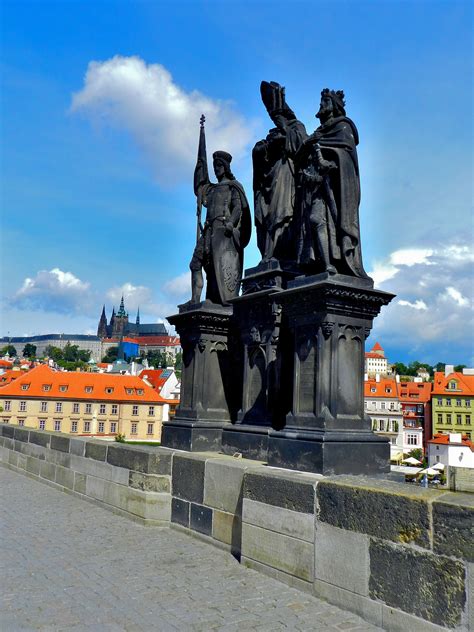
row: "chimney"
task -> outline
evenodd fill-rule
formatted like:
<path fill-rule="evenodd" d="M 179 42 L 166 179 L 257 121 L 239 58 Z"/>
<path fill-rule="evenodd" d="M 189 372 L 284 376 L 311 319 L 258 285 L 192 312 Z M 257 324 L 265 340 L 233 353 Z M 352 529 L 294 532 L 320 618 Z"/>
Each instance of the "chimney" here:
<path fill-rule="evenodd" d="M 446 364 L 445 367 L 445 377 L 447 377 L 452 373 L 454 372 L 454 365 L 450 365 Z"/>
<path fill-rule="evenodd" d="M 400 383 L 400 376 L 397 374 L 396 373 L 395 380 L 396 378 L 396 383 Z"/>
<path fill-rule="evenodd" d="M 376 382 L 379 383 L 380 383 L 380 374 L 377 373 L 375 377 L 376 378 Z"/>

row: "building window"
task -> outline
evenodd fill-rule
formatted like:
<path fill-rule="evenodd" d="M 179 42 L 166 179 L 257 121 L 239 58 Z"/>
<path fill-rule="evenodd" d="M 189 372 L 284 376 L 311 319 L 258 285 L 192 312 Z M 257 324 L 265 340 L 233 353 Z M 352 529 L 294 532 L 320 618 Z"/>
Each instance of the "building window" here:
<path fill-rule="evenodd" d="M 126 393 L 129 395 L 133 395 L 133 389 L 129 388 L 126 388 Z"/>
<path fill-rule="evenodd" d="M 20 401 L 19 407 L 19 411 L 21 412 L 25 412 L 27 409 L 27 405 L 26 401 Z"/>
<path fill-rule="evenodd" d="M 467 399 L 465 401 L 465 406 L 467 407 L 471 407 L 471 400 Z"/>
<path fill-rule="evenodd" d="M 40 405 L 40 412 L 47 412 L 47 409 L 48 403 L 43 401 Z"/>
<path fill-rule="evenodd" d="M 116 404 L 112 404 L 111 409 L 111 414 L 113 415 L 117 415 L 118 413 L 118 405 Z"/>
<path fill-rule="evenodd" d="M 385 430 L 384 425 L 384 420 L 379 420 L 379 431 L 383 432 Z"/>
<path fill-rule="evenodd" d="M 447 424 L 451 424 L 451 414 L 447 414 L 446 417 L 446 422 Z"/>
<path fill-rule="evenodd" d="M 368 405 L 367 401 L 365 401 L 364 404 L 364 408 L 367 409 Z"/>
<path fill-rule="evenodd" d="M 461 416 L 462 415 L 458 414 L 456 416 L 456 424 L 462 424 L 462 421 Z"/>
<path fill-rule="evenodd" d="M 42 387 L 43 391 L 46 392 L 47 392 L 51 390 L 51 385 L 45 384 Z"/>
<path fill-rule="evenodd" d="M 89 433 L 90 431 L 90 421 L 85 421 L 84 424 L 84 431 L 85 433 Z"/>
<path fill-rule="evenodd" d="M 105 431 L 105 423 L 103 422 L 99 422 L 98 425 L 98 432 L 100 433 L 104 433 Z"/>
<path fill-rule="evenodd" d="M 91 414 L 92 410 L 92 404 L 90 403 L 86 403 L 85 408 L 85 413 L 87 414 Z"/>
<path fill-rule="evenodd" d="M 386 394 L 387 392 L 389 395 L 392 391 L 392 389 L 388 387 L 385 389 Z"/>
<path fill-rule="evenodd" d="M 469 440 L 471 440 L 471 432 L 466 432 L 466 435 Z"/>
<path fill-rule="evenodd" d="M 451 406 L 451 400 L 450 398 L 446 398 L 446 406 Z"/>
<path fill-rule="evenodd" d="M 152 423 L 148 423 L 147 426 L 147 435 L 153 435 L 154 431 L 154 424 Z"/>
<path fill-rule="evenodd" d="M 437 401 L 438 405 L 441 406 L 443 405 L 443 401 L 442 398 L 438 398 Z"/>
<path fill-rule="evenodd" d="M 418 435 L 416 434 L 408 434 L 407 437 L 407 444 L 410 445 L 418 445 L 418 443 L 417 439 Z"/>
<path fill-rule="evenodd" d="M 62 411 L 62 403 L 60 402 L 56 402 L 56 408 L 55 412 L 57 413 L 61 413 Z"/>
<path fill-rule="evenodd" d="M 137 428 L 138 424 L 136 423 L 132 423 L 131 426 L 131 433 L 132 435 L 136 435 L 137 433 Z"/>
<path fill-rule="evenodd" d="M 21 390 L 25 391 L 29 389 L 30 385 L 31 384 L 22 384 L 21 386 Z"/>
<path fill-rule="evenodd" d="M 148 416 L 154 416 L 155 414 L 155 406 L 149 406 L 148 412 Z"/>
<path fill-rule="evenodd" d="M 54 430 L 57 431 L 61 431 L 61 420 L 54 420 Z"/>
<path fill-rule="evenodd" d="M 371 387 L 370 390 L 371 393 L 375 393 L 376 391 L 376 387 Z"/>
<path fill-rule="evenodd" d="M 138 415 L 138 405 L 133 405 L 132 411 L 132 415 Z"/>
<path fill-rule="evenodd" d="M 465 422 L 467 425 L 471 425 L 471 416 L 469 413 L 467 416 L 466 414 Z"/>
<path fill-rule="evenodd" d="M 76 433 L 78 430 L 78 422 L 75 420 L 71 422 L 71 431 L 72 433 Z"/>
<path fill-rule="evenodd" d="M 4 408 L 5 412 L 10 412 L 11 410 L 11 401 L 7 400 L 4 403 Z"/>
<path fill-rule="evenodd" d="M 106 412 L 106 405 L 104 404 L 100 404 L 99 413 L 100 414 L 105 414 Z"/>
<path fill-rule="evenodd" d="M 25 425 L 25 419 L 23 418 L 18 420 L 18 425 L 22 427 Z"/>
<path fill-rule="evenodd" d="M 384 410 L 385 410 L 386 406 L 386 403 L 385 402 L 381 402 L 381 409 Z"/>
<path fill-rule="evenodd" d="M 93 391 L 93 387 L 91 386 L 86 386 L 85 388 L 85 392 L 88 393 L 92 393 Z"/>
<path fill-rule="evenodd" d="M 59 388 L 60 392 L 67 392 L 68 388 L 68 386 L 66 385 L 60 385 Z"/>
<path fill-rule="evenodd" d="M 39 422 L 39 429 L 41 430 L 45 430 L 46 422 L 46 420 L 44 419 L 40 419 Z"/>
<path fill-rule="evenodd" d="M 79 414 L 79 403 L 73 403 L 73 413 L 75 414 Z"/>
<path fill-rule="evenodd" d="M 457 386 L 457 382 L 455 381 L 453 381 L 449 383 L 449 388 L 452 390 L 456 390 Z"/>
<path fill-rule="evenodd" d="M 438 412 L 437 417 L 438 424 L 442 424 L 443 423 L 443 419 L 442 414 L 439 414 Z"/>
<path fill-rule="evenodd" d="M 107 387 L 105 390 L 106 393 L 108 394 L 112 394 L 114 392 L 114 388 L 112 387 Z"/>
<path fill-rule="evenodd" d="M 116 433 L 117 431 L 117 423 L 115 422 L 111 422 L 110 427 L 110 432 L 112 433 Z"/>
<path fill-rule="evenodd" d="M 460 407 L 461 405 L 462 407 L 462 400 L 460 399 L 456 399 L 456 406 Z"/>
<path fill-rule="evenodd" d="M 144 394 L 144 390 L 142 389 L 136 389 L 137 396 L 138 395 L 142 395 Z"/>

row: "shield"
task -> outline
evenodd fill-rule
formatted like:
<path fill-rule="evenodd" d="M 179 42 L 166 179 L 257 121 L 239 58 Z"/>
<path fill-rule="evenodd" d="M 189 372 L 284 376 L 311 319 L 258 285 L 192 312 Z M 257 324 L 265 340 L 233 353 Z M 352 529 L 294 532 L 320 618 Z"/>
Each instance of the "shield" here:
<path fill-rule="evenodd" d="M 238 295 L 242 273 L 242 261 L 241 250 L 237 249 L 233 234 L 230 236 L 225 236 L 225 226 L 217 226 L 215 223 L 212 238 L 212 255 L 216 281 L 222 303 L 227 303 L 230 299 L 234 298 Z"/>

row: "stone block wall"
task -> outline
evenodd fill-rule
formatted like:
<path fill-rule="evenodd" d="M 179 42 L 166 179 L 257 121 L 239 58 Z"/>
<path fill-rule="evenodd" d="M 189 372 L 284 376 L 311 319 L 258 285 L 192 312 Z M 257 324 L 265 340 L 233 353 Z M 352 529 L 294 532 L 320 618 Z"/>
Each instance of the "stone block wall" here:
<path fill-rule="evenodd" d="M 266 467 L 263 463 L 211 453 L 190 453 L 163 448 L 124 445 L 0 425 L 0 459 L 6 466 L 150 524 L 175 525 L 230 550 L 244 564 L 354 612 L 387 630 L 455 630 L 459 632 L 473 629 L 474 559 L 474 498 L 472 494 L 419 488 L 387 480 L 345 476 L 329 477 Z"/>

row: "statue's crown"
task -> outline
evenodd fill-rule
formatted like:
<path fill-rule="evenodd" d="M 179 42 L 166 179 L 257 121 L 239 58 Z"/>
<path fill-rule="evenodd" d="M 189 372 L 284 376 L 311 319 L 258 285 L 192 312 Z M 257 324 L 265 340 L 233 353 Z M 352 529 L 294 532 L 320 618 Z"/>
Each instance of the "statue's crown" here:
<path fill-rule="evenodd" d="M 338 90 L 336 91 L 326 88 L 321 91 L 321 97 L 329 96 L 340 111 L 345 114 L 345 96 L 343 90 Z"/>
<path fill-rule="evenodd" d="M 232 160 L 232 155 L 227 152 L 220 150 L 213 152 L 213 159 L 216 160 L 223 160 L 229 164 L 230 164 Z"/>

